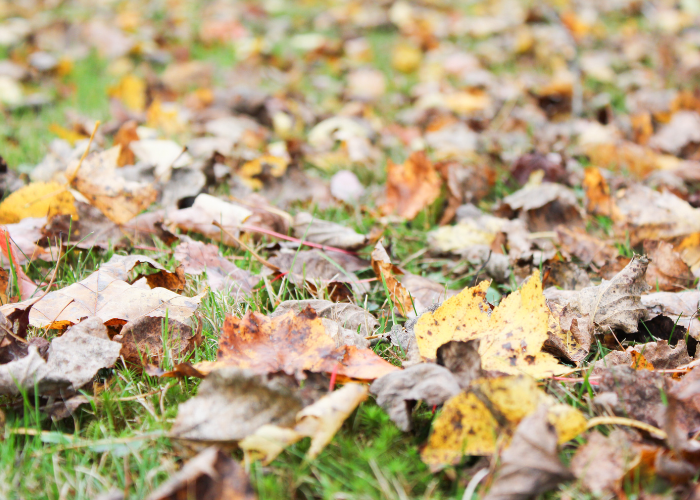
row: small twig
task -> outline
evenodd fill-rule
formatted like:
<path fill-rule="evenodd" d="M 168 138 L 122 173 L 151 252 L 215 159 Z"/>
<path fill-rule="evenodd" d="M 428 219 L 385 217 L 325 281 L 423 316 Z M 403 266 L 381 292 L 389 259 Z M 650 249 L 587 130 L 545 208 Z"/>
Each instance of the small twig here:
<path fill-rule="evenodd" d="M 95 124 L 93 131 L 90 137 L 89 142 L 85 151 L 80 159 L 78 164 L 71 174 L 67 175 L 68 185 L 71 185 L 77 175 L 77 174 L 81 167 L 83 162 L 88 154 L 96 133 L 100 124 L 99 119 Z"/>
<path fill-rule="evenodd" d="M 667 434 L 662 430 L 647 423 L 632 419 L 614 416 L 602 416 L 600 417 L 594 417 L 587 421 L 586 429 L 590 429 L 598 425 L 623 425 L 637 428 L 648 432 L 658 438 L 663 439 L 667 439 Z"/>

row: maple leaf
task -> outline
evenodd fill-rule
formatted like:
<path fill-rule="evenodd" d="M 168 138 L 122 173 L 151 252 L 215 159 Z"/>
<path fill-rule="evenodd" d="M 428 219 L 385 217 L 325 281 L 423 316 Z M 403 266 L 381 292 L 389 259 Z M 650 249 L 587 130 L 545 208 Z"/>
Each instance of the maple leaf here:
<path fill-rule="evenodd" d="M 462 340 L 481 339 L 479 351 L 484 369 L 513 374 L 526 373 L 536 377 L 544 377 L 566 370 L 549 354 L 542 352 L 543 343 L 548 339 L 548 327 L 550 315 L 543 293 L 539 273 L 536 269 L 532 277 L 517 291 L 504 298 L 493 311 L 485 298 L 490 283 L 483 282 L 475 287 L 465 289 L 457 295 L 447 300 L 433 312 L 427 312 L 420 317 L 414 328 L 418 347 L 422 357 L 427 360 L 435 360 L 438 347 L 452 340 Z"/>
<path fill-rule="evenodd" d="M 372 380 L 398 369 L 369 350 L 347 345 L 336 348 L 336 343 L 326 332 L 323 323 L 312 308 L 308 307 L 297 315 L 291 310 L 285 314 L 274 318 L 267 317 L 257 312 L 248 312 L 242 319 L 227 315 L 219 342 L 219 348 L 216 361 L 199 363 L 193 367 L 203 375 L 223 366 L 234 366 L 251 370 L 256 373 L 270 373 L 281 371 L 290 374 L 300 375 L 304 371 L 327 373 L 335 372 L 344 379 Z"/>
<path fill-rule="evenodd" d="M 115 254 L 110 260 L 86 278 L 65 288 L 50 292 L 40 298 L 0 307 L 0 312 L 8 316 L 15 311 L 30 308 L 29 317 L 29 325 L 37 327 L 63 329 L 72 324 L 78 323 L 83 318 L 97 316 L 109 325 L 121 325 L 142 316 L 161 317 L 168 315 L 170 319 L 182 322 L 193 315 L 206 292 L 194 297 L 185 297 L 164 288 L 149 289 L 127 283 L 127 273 L 140 261 L 157 268 L 163 268 L 150 258 L 138 255 L 121 256 Z"/>

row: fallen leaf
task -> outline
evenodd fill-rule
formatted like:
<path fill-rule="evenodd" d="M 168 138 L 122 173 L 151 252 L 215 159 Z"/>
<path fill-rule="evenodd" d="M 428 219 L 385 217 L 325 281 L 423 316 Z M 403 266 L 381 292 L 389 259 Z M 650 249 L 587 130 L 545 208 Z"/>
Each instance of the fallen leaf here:
<path fill-rule="evenodd" d="M 459 341 L 451 341 L 441 346 L 437 349 L 437 364 L 445 367 L 451 372 L 461 388 L 465 389 L 474 381 L 485 376 L 485 374 L 482 368 L 481 357 L 479 353 L 480 340 L 470 340 L 465 342 Z"/>
<path fill-rule="evenodd" d="M 82 318 L 97 316 L 105 323 L 111 325 L 119 325 L 142 316 L 164 317 L 183 322 L 194 314 L 204 294 L 194 297 L 184 297 L 163 288 L 145 289 L 126 283 L 127 274 L 138 262 L 144 262 L 156 268 L 162 267 L 150 258 L 138 255 L 121 256 L 116 254 L 110 260 L 86 278 L 65 288 L 47 293 L 38 300 L 30 300 L 0 307 L 0 312 L 8 316 L 13 312 L 31 307 L 29 314 L 29 325 L 37 327 L 63 329 L 72 324 L 77 324 Z"/>
<path fill-rule="evenodd" d="M 520 185 L 524 185 L 529 179 L 534 172 L 541 171 L 544 173 L 543 180 L 549 182 L 562 182 L 566 177 L 566 169 L 559 163 L 554 161 L 547 156 L 537 153 L 529 153 L 519 157 L 510 167 L 511 173 L 515 179 Z"/>
<path fill-rule="evenodd" d="M 242 440 L 239 445 L 244 451 L 249 460 L 262 460 L 264 465 L 270 463 L 286 447 L 305 437 L 311 437 L 311 445 L 307 453 L 307 458 L 314 459 L 332 439 L 343 423 L 361 402 L 367 398 L 368 388 L 362 384 L 348 383 L 338 390 L 330 393 L 298 412 L 296 416 L 296 424 L 293 429 L 289 429 L 272 425 L 266 425 L 261 427 L 253 434 Z"/>
<path fill-rule="evenodd" d="M 13 255 L 15 256 L 19 265 L 23 265 L 28 262 L 32 262 L 38 259 L 45 260 L 53 260 L 51 253 L 36 243 L 43 237 L 42 228 L 46 222 L 46 217 L 36 218 L 29 217 L 16 224 L 7 224 L 4 228 L 10 240 Z M 0 260 L 5 267 L 8 264 L 3 257 L 4 253 L 0 256 Z"/>
<path fill-rule="evenodd" d="M 398 280 L 394 274 L 402 273 L 398 268 L 391 263 L 391 260 L 380 241 L 378 242 L 372 252 L 371 257 L 372 267 L 377 277 L 387 289 L 391 300 L 394 306 L 403 317 L 413 317 L 418 310 L 422 311 L 426 309 L 414 299 L 413 299 L 408 291 Z"/>
<path fill-rule="evenodd" d="M 102 152 L 88 155 L 81 165 L 77 163 L 69 167 L 66 174 L 71 181 L 71 185 L 89 200 L 91 204 L 103 212 L 110 220 L 120 225 L 125 224 L 151 205 L 157 199 L 157 192 L 154 187 L 149 184 L 127 180 L 118 173 L 117 163 L 121 149 L 120 145 Z"/>
<path fill-rule="evenodd" d="M 208 447 L 185 464 L 181 470 L 176 473 L 156 490 L 148 496 L 146 500 L 177 500 L 189 498 L 195 498 L 203 500 L 253 500 L 257 497 L 243 468 L 229 456 L 216 447 Z"/>
<path fill-rule="evenodd" d="M 340 224 L 317 219 L 310 214 L 305 212 L 300 212 L 294 217 L 293 224 L 293 232 L 295 237 L 302 240 L 347 250 L 355 250 L 367 244 L 367 236 L 359 234 L 350 228 Z"/>
<path fill-rule="evenodd" d="M 79 389 L 91 381 L 99 369 L 113 367 L 119 356 L 121 345 L 109 340 L 106 328 L 98 318 L 88 318 L 67 331 L 63 336 L 52 339 L 48 352 L 48 361 L 44 360 L 39 353 L 36 346 L 30 345 L 26 356 L 0 366 L 0 393 L 7 395 L 17 395 L 22 391 L 35 392 L 44 396 L 66 396 L 77 393 Z"/>
<path fill-rule="evenodd" d="M 146 84 L 144 80 L 137 76 L 129 74 L 123 77 L 117 85 L 107 90 L 110 97 L 121 100 L 127 109 L 139 113 L 144 112 L 146 107 Z"/>
<path fill-rule="evenodd" d="M 56 182 L 35 182 L 16 190 L 4 199 L 0 205 L 0 224 L 15 224 L 29 217 L 50 217 L 60 214 L 77 215 L 74 204 L 75 200 L 72 194 L 67 190 L 65 186 Z"/>
<path fill-rule="evenodd" d="M 610 329 L 619 329 L 629 333 L 637 332 L 639 321 L 647 318 L 648 313 L 641 300 L 641 294 L 645 292 L 650 288 L 645 281 L 645 275 L 649 261 L 646 257 L 636 257 L 619 273 L 609 281 L 604 281 L 600 285 L 587 287 L 573 294 L 565 304 L 559 318 L 560 327 L 566 332 L 576 328 L 581 338 L 580 344 L 589 346 L 592 338 L 596 332 L 606 332 Z"/>
<path fill-rule="evenodd" d="M 174 258 L 182 263 L 185 273 L 191 275 L 199 275 L 206 273 L 207 284 L 214 290 L 229 290 L 236 296 L 251 293 L 260 280 L 260 276 L 255 276 L 245 270 L 240 268 L 224 257 L 220 255 L 218 246 L 211 244 L 207 244 L 189 239 L 184 239 L 174 250 Z"/>
<path fill-rule="evenodd" d="M 377 404 L 385 410 L 391 419 L 402 431 L 407 432 L 412 429 L 411 413 L 417 402 L 423 401 L 428 405 L 440 405 L 460 392 L 460 387 L 450 371 L 444 367 L 429 363 L 424 363 L 396 372 L 390 373 L 374 381 L 369 390 L 376 398 Z"/>
<path fill-rule="evenodd" d="M 270 373 L 279 371 L 298 376 L 304 371 L 323 373 L 335 372 L 341 377 L 358 380 L 372 380 L 398 369 L 367 349 L 363 349 L 352 346 L 344 346 L 337 349 L 335 342 L 327 335 L 322 321 L 310 306 L 297 315 L 291 310 L 284 315 L 273 318 L 267 317 L 257 312 L 249 312 L 241 319 L 227 315 L 219 342 L 219 348 L 216 361 L 199 363 L 193 367 L 204 374 L 223 366 L 234 366 L 251 370 L 257 373 Z"/>
<path fill-rule="evenodd" d="M 649 319 L 662 315 L 672 318 L 673 322 L 687 329 L 689 335 L 694 338 L 700 337 L 700 322 L 696 316 L 697 309 L 700 309 L 700 291 L 694 290 L 674 293 L 670 292 L 659 292 L 642 295 L 641 300 L 643 306 L 647 308 Z"/>
<path fill-rule="evenodd" d="M 583 185 L 586 195 L 586 210 L 589 214 L 610 217 L 614 219 L 620 216 L 616 212 L 615 204 L 610 192 L 608 184 L 598 168 L 592 167 L 585 170 Z"/>
<path fill-rule="evenodd" d="M 173 169 L 179 169 L 187 166 L 192 163 L 192 158 L 183 146 L 171 140 L 149 139 L 143 139 L 136 141 L 130 142 L 129 147 L 138 160 L 147 164 L 155 167 L 154 175 L 156 180 L 160 182 L 167 182 L 174 176 Z"/>
<path fill-rule="evenodd" d="M 623 430 L 615 430 L 607 436 L 595 431 L 588 436 L 586 444 L 578 449 L 571 462 L 571 470 L 587 490 L 595 494 L 617 491 L 621 486 L 622 481 L 627 472 L 633 469 L 640 463 L 640 454 Z"/>
<path fill-rule="evenodd" d="M 506 297 L 489 315 L 490 307 L 486 300 L 489 283 L 483 282 L 475 287 L 465 289 L 457 295 L 447 300 L 436 311 L 422 314 L 415 326 L 416 339 L 422 357 L 426 360 L 435 360 L 438 346 L 453 340 L 481 339 L 479 350 L 484 369 L 513 374 L 526 373 L 537 378 L 564 371 L 554 357 L 542 351 L 542 347 L 548 336 L 549 311 L 546 305 L 538 270 L 521 288 Z"/>
<path fill-rule="evenodd" d="M 17 247 L 12 244 L 7 230 L 0 226 L 0 250 L 2 254 L 3 262 L 7 261 L 6 267 L 12 267 L 12 277 L 17 279 L 17 287 L 21 297 L 32 297 L 36 292 L 38 288 L 31 278 L 27 276 L 20 264 L 20 261 L 17 255 Z"/>
<path fill-rule="evenodd" d="M 687 288 L 691 288 L 695 280 L 695 277 L 688 266 L 683 260 L 679 253 L 676 252 L 671 244 L 663 241 L 653 240 L 644 240 L 644 251 L 649 257 L 651 261 L 647 270 L 646 277 L 646 281 L 652 288 L 658 291 L 679 291 Z"/>
<path fill-rule="evenodd" d="M 551 231 L 559 225 L 565 225 L 569 227 L 578 227 L 583 226 L 583 220 L 582 211 L 579 207 L 574 192 L 560 184 L 546 182 L 536 186 L 527 186 L 503 199 L 502 206 L 499 210 L 503 215 L 517 214 L 525 221 L 529 230 L 533 232 L 546 231 Z"/>
<path fill-rule="evenodd" d="M 548 407 L 542 404 L 536 411 L 522 420 L 516 430 L 510 445 L 502 454 L 500 464 L 495 473 L 495 480 L 490 490 L 483 498 L 487 500 L 527 500 L 553 489 L 560 483 L 572 479 L 573 475 L 562 463 L 557 453 L 558 432 L 548 419 Z"/>
<path fill-rule="evenodd" d="M 570 406 L 557 404 L 555 399 L 537 388 L 535 380 L 525 375 L 477 380 L 465 391 L 448 400 L 432 426 L 432 432 L 426 446 L 421 453 L 421 458 L 434 471 L 450 464 L 457 464 L 463 456 L 474 455 L 493 455 L 501 444 L 507 445 L 519 424 L 524 418 L 533 413 L 542 405 L 547 405 L 547 418 L 552 421 L 557 430 L 558 443 L 563 443 L 575 437 L 586 428 L 585 417 L 577 410 Z"/>
<path fill-rule="evenodd" d="M 424 152 L 418 151 L 411 154 L 404 164 L 398 165 L 389 160 L 387 162 L 386 202 L 381 208 L 382 212 L 388 214 L 396 212 L 400 216 L 411 221 L 422 210 L 435 201 L 439 195 L 442 182 L 440 177 L 432 163 L 428 160 Z"/>
<path fill-rule="evenodd" d="M 126 362 L 137 366 L 153 363 L 160 364 L 166 352 L 171 362 L 177 363 L 204 341 L 201 333 L 202 323 L 198 322 L 196 332 L 192 326 L 168 319 L 166 323 L 164 318 L 143 316 L 125 324 L 118 335 L 114 336 L 112 340 L 121 344 L 121 355 Z"/>
<path fill-rule="evenodd" d="M 365 193 L 365 189 L 355 174 L 348 170 L 341 170 L 334 174 L 330 182 L 330 190 L 334 198 L 349 203 L 355 202 L 361 198 Z"/>
<path fill-rule="evenodd" d="M 135 157 L 133 152 L 129 146 L 132 142 L 140 140 L 137 132 L 138 122 L 131 120 L 124 123 L 119 129 L 115 135 L 113 143 L 114 146 L 121 146 L 120 153 L 116 164 L 120 167 L 127 165 L 133 165 L 135 162 Z"/>
<path fill-rule="evenodd" d="M 618 252 L 614 247 L 580 229 L 572 229 L 565 226 L 558 226 L 556 231 L 559 248 L 565 256 L 572 256 L 578 259 L 586 266 L 593 264 L 600 267 L 616 256 Z"/>
<path fill-rule="evenodd" d="M 290 300 L 281 302 L 270 316 L 272 318 L 286 314 L 290 310 L 298 314 L 307 307 L 311 307 L 316 313 L 318 317 L 328 319 L 336 323 L 341 327 L 345 329 L 360 333 L 363 337 L 373 335 L 380 325 L 376 318 L 362 308 L 356 305 L 348 303 L 334 303 L 328 300 L 309 299 L 305 300 Z"/>

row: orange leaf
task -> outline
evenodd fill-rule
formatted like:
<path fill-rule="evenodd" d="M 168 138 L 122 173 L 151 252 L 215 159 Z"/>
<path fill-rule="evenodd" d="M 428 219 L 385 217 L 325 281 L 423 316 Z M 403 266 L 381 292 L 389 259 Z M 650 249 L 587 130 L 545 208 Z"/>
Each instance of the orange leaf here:
<path fill-rule="evenodd" d="M 398 165 L 388 159 L 387 166 L 387 182 L 386 201 L 381 210 L 386 214 L 397 212 L 401 217 L 411 220 L 422 210 L 435 201 L 439 195 L 442 181 L 437 171 L 422 151 L 418 151 L 411 154 L 404 164 Z"/>

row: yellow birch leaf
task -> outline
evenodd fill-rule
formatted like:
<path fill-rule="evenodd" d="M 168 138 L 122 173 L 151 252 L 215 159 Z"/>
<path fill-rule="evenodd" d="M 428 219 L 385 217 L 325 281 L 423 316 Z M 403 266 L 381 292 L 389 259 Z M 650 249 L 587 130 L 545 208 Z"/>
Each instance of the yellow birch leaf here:
<path fill-rule="evenodd" d="M 50 218 L 56 215 L 71 215 L 77 218 L 77 211 L 74 204 L 75 200 L 72 194 L 67 190 L 65 186 L 56 182 L 36 182 L 27 185 L 10 194 L 0 205 L 0 224 L 11 224 L 19 222 L 28 217 L 46 217 Z"/>
<path fill-rule="evenodd" d="M 492 455 L 500 448 L 508 445 L 519 423 L 543 404 L 548 406 L 547 420 L 555 427 L 560 444 L 570 440 L 586 429 L 586 418 L 577 410 L 567 405 L 558 404 L 554 398 L 544 393 L 533 378 L 521 375 L 477 380 L 464 392 L 448 400 L 442 411 L 433 424 L 431 436 L 421 454 L 422 459 L 434 471 L 446 465 L 459 463 L 464 455 Z"/>
<path fill-rule="evenodd" d="M 137 112 L 143 112 L 146 107 L 146 84 L 144 80 L 134 75 L 126 75 L 121 80 L 118 85 L 111 87 L 108 91 L 109 96 L 121 100 L 127 109 Z"/>
<path fill-rule="evenodd" d="M 563 372 L 567 369 L 551 355 L 542 351 L 542 347 L 548 336 L 550 314 L 543 294 L 539 271 L 535 270 L 532 277 L 518 290 L 505 297 L 489 316 L 488 312 L 490 308 L 486 300 L 487 283 L 466 289 L 459 294 L 445 301 L 435 312 L 422 314 L 414 329 L 420 354 L 427 361 L 435 360 L 437 347 L 453 340 L 464 341 L 474 339 L 481 339 L 479 351 L 484 369 L 511 374 L 525 373 L 537 378 L 541 378 Z"/>

